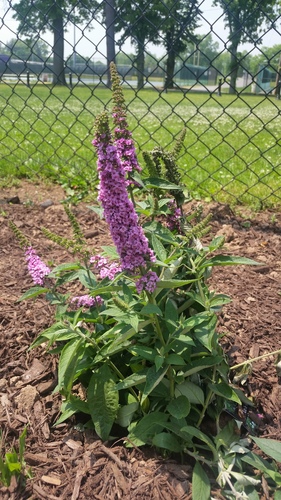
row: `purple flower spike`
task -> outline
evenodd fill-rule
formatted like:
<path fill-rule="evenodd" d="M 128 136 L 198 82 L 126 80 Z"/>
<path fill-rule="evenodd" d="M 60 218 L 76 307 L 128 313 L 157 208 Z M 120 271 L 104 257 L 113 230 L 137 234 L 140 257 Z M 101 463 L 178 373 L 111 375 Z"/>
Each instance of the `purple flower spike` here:
<path fill-rule="evenodd" d="M 44 278 L 51 272 L 48 266 L 41 260 L 32 247 L 28 247 L 25 253 L 28 265 L 28 270 L 32 278 L 34 283 L 42 286 L 44 283 Z"/>
<path fill-rule="evenodd" d="M 155 257 L 148 245 L 148 241 L 141 227 L 138 223 L 138 217 L 135 211 L 134 206 L 129 198 L 126 186 L 125 170 L 117 154 L 117 148 L 113 145 L 111 134 L 109 128 L 108 117 L 106 113 L 102 113 L 97 121 L 97 129 L 95 138 L 93 143 L 97 150 L 98 158 L 98 170 L 100 182 L 98 198 L 102 205 L 104 210 L 104 217 L 109 226 L 111 235 L 120 257 L 121 265 L 122 270 L 127 270 L 132 271 L 141 266 L 146 266 L 147 261 L 155 261 Z"/>

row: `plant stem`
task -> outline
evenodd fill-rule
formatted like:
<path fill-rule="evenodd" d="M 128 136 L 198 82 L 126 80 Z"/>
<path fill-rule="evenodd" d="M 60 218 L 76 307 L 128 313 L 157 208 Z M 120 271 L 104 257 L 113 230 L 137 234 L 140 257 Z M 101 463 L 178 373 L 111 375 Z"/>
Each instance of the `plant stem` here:
<path fill-rule="evenodd" d="M 281 349 L 274 351 L 257 357 L 253 358 L 250 359 L 238 364 L 234 365 L 230 367 L 230 370 L 234 370 L 248 364 L 250 364 L 253 362 L 258 361 L 267 357 L 278 354 L 281 354 Z"/>
<path fill-rule="evenodd" d="M 199 427 L 201 424 L 204 418 L 206 410 L 207 410 L 209 404 L 214 393 L 213 392 L 210 388 L 209 391 L 206 397 L 206 399 L 202 410 L 198 421 L 197 423 L 197 427 Z M 214 382 L 216 371 L 216 365 L 215 367 L 214 365 L 213 370 L 212 382 Z"/>

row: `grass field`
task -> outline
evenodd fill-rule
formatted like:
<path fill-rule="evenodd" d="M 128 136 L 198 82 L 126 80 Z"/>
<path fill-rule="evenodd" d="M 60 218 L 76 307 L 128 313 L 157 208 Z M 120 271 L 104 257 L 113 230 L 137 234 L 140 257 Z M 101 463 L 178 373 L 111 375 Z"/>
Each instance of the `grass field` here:
<path fill-rule="evenodd" d="M 263 96 L 235 96 L 172 92 L 160 93 L 150 90 L 144 90 L 137 93 L 131 90 L 124 90 L 128 111 L 128 120 L 137 146 L 139 159 L 142 164 L 141 150 L 149 150 L 158 144 L 169 149 L 177 135 L 183 127 L 187 128 L 185 148 L 179 162 L 184 181 L 193 196 L 213 199 L 233 204 L 237 202 L 259 207 L 281 205 L 281 167 L 280 163 L 281 127 L 281 101 Z M 1 84 L 0 89 L 0 180 L 2 184 L 16 177 L 33 177 L 37 175 L 54 178 L 65 185 L 77 185 L 85 188 L 96 181 L 96 157 L 91 143 L 93 136 L 93 125 L 95 118 L 105 107 L 110 111 L 112 106 L 110 89 L 77 87 L 73 89 L 39 85 L 29 88 L 19 84 L 12 86 Z"/>

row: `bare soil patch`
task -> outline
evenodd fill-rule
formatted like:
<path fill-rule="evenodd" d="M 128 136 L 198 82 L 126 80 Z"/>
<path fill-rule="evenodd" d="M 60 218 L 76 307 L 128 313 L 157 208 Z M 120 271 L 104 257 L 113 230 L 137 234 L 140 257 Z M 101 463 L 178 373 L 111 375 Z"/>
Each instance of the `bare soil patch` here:
<path fill-rule="evenodd" d="M 0 336 L 1 340 L 0 391 L 0 421 L 6 448 L 18 444 L 18 438 L 24 427 L 28 426 L 25 459 L 32 469 L 33 478 L 27 481 L 25 490 L 19 490 L 13 483 L 9 489 L 0 488 L 0 497 L 4 499 L 119 499 L 191 499 L 190 481 L 192 468 L 190 463 L 181 464 L 175 459 L 164 460 L 152 450 L 126 449 L 121 443 L 102 443 L 92 431 L 80 432 L 78 422 L 74 419 L 55 427 L 54 424 L 59 414 L 60 396 L 52 393 L 56 383 L 56 360 L 41 348 L 29 351 L 29 346 L 41 331 L 53 322 L 53 310 L 42 298 L 35 301 L 17 302 L 22 293 L 33 285 L 27 270 L 23 253 L 8 226 L 8 219 L 12 220 L 30 239 L 37 252 L 45 261 L 56 263 L 70 261 L 70 255 L 41 235 L 42 225 L 64 236 L 70 235 L 70 225 L 61 204 L 66 195 L 59 186 L 34 184 L 24 181 L 19 186 L 0 190 Z M 212 203 L 204 205 L 204 213 L 213 212 L 212 235 L 223 234 L 227 237 L 224 253 L 250 257 L 264 264 L 258 267 L 243 266 L 214 269 L 210 282 L 211 287 L 218 292 L 228 294 L 233 300 L 219 316 L 219 331 L 224 334 L 223 343 L 232 365 L 281 348 L 280 294 L 281 288 L 281 212 L 267 211 L 254 214 L 243 208 L 232 212 L 229 207 Z M 259 411 L 263 416 L 260 428 L 261 435 L 281 440 L 280 418 L 281 414 L 280 387 L 275 365 L 276 356 L 270 356 L 253 364 L 252 371 L 244 385 L 245 391 L 254 400 Z M 94 254 L 102 245 L 111 243 L 106 224 L 83 202 L 73 208 Z M 217 491 L 215 498 L 221 498 Z"/>

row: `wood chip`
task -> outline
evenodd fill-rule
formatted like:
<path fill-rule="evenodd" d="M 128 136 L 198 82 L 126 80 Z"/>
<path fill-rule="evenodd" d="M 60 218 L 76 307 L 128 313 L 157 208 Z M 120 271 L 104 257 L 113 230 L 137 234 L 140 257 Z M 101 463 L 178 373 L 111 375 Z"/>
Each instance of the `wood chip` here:
<path fill-rule="evenodd" d="M 67 446 L 73 450 L 74 450 L 78 449 L 82 447 L 82 443 L 80 441 L 76 441 L 72 439 L 69 438 L 63 441 Z"/>
<path fill-rule="evenodd" d="M 53 476 L 49 476 L 43 475 L 41 478 L 42 481 L 46 483 L 58 486 L 61 485 L 61 480 L 58 478 Z"/>

